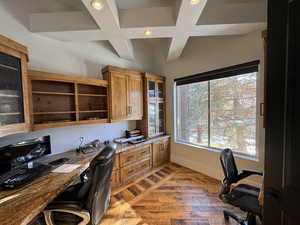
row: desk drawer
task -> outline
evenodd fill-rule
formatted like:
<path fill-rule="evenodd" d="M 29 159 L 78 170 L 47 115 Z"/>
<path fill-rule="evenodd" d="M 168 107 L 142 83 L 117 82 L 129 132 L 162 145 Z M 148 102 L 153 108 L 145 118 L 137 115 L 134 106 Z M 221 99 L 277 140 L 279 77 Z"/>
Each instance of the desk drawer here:
<path fill-rule="evenodd" d="M 121 169 L 121 179 L 122 183 L 126 183 L 133 179 L 131 178 L 135 178 L 140 174 L 146 171 L 151 168 L 151 161 L 150 159 L 146 159 L 142 161 L 130 166 L 125 167 Z"/>
<path fill-rule="evenodd" d="M 151 146 L 149 145 L 148 145 L 135 149 L 129 150 L 120 154 L 120 167 L 124 167 L 132 164 L 144 158 L 152 156 L 151 155 Z"/>

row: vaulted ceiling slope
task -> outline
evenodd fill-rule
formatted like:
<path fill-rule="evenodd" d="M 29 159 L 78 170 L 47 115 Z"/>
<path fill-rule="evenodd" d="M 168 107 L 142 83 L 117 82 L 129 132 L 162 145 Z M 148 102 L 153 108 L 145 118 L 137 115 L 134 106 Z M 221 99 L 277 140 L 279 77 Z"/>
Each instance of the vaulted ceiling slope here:
<path fill-rule="evenodd" d="M 60 4 L 61 8 L 57 7 L 57 10 L 48 10 L 30 15 L 30 31 L 56 39 L 64 41 L 95 41 L 108 40 L 121 58 L 134 59 L 133 48 L 131 41 L 133 39 L 158 38 L 170 38 L 167 56 L 167 61 L 175 60 L 179 58 L 189 38 L 195 36 L 210 36 L 239 35 L 266 28 L 266 0 L 153 0 L 99 0 L 102 6 L 102 10 L 97 10 L 91 6 L 92 0 L 54 0 L 55 4 Z"/>

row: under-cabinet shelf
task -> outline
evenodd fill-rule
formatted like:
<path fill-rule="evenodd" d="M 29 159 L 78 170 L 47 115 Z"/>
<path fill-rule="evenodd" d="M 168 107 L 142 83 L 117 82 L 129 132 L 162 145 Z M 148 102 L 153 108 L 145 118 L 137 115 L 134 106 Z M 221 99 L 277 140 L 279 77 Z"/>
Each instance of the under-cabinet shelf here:
<path fill-rule="evenodd" d="M 55 114 L 72 114 L 77 112 L 75 111 L 60 111 L 58 112 L 35 112 L 32 114 L 36 115 L 40 115 Z"/>
<path fill-rule="evenodd" d="M 107 95 L 103 94 L 77 94 L 80 96 L 94 97 L 107 97 Z"/>
<path fill-rule="evenodd" d="M 67 95 L 68 97 L 68 95 L 72 96 L 76 94 L 74 93 L 70 93 L 56 92 L 50 92 L 36 91 L 32 91 L 33 94 L 48 95 Z"/>
<path fill-rule="evenodd" d="M 91 113 L 104 112 L 108 112 L 108 110 L 87 110 L 85 111 L 79 111 L 79 113 Z"/>

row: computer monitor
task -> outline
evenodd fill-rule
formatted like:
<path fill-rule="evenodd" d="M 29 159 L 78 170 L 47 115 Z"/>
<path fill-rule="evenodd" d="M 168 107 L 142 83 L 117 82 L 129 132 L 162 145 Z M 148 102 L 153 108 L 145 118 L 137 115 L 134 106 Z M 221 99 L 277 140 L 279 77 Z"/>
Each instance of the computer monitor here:
<path fill-rule="evenodd" d="M 10 171 L 17 167 L 24 166 L 29 164 L 35 160 L 44 156 L 44 155 L 51 154 L 51 147 L 50 136 L 46 136 L 38 138 L 23 141 L 15 144 L 13 144 L 0 148 L 0 175 L 1 175 Z"/>

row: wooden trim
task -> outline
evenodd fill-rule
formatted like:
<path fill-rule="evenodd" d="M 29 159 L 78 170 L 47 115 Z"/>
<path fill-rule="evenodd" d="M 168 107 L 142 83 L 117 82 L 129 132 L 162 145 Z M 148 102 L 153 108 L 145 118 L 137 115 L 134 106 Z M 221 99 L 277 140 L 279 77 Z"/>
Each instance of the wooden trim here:
<path fill-rule="evenodd" d="M 122 73 L 120 74 L 134 75 L 141 76 L 142 74 L 143 73 L 138 71 L 126 69 L 118 67 L 110 66 L 106 66 L 102 71 L 103 74 L 107 72 Z"/>
<path fill-rule="evenodd" d="M 86 124 L 106 123 L 108 123 L 108 119 L 101 119 L 99 120 L 88 120 L 74 121 L 58 123 L 40 124 L 34 124 L 33 127 L 33 131 L 37 131 L 37 130 L 53 128 L 67 126 L 79 125 Z"/>
<path fill-rule="evenodd" d="M 59 74 L 47 72 L 38 71 L 34 70 L 29 70 L 29 76 L 31 80 L 45 80 L 62 82 L 77 83 L 90 85 L 107 87 L 108 86 L 108 82 L 105 80 L 94 79 L 92 78 L 78 77 L 70 75 Z"/>
<path fill-rule="evenodd" d="M 158 75 L 146 72 L 145 74 L 144 72 L 144 77 L 151 80 L 158 80 L 165 81 L 166 78 L 163 76 Z"/>
<path fill-rule="evenodd" d="M 6 37 L 2 35 L 0 35 L 0 45 L 1 45 L 14 50 L 22 53 L 26 55 L 26 60 L 27 58 L 28 52 L 27 47 L 21 44 L 17 43 L 17 42 Z"/>

